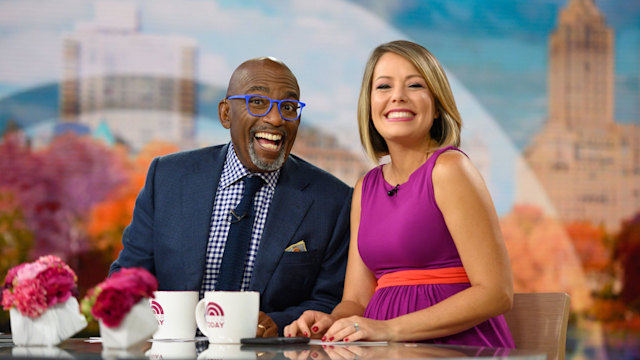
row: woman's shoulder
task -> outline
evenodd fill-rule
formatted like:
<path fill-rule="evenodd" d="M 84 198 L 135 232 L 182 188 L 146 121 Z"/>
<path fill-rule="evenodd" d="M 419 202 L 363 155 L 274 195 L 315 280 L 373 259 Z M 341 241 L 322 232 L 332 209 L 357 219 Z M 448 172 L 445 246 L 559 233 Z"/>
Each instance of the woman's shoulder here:
<path fill-rule="evenodd" d="M 459 163 L 463 161 L 468 158 L 464 152 L 458 148 L 454 147 L 449 147 L 438 150 L 433 154 L 437 156 L 436 163 L 442 164 L 444 163 L 449 164 L 453 163 L 454 164 Z"/>
<path fill-rule="evenodd" d="M 374 189 L 384 185 L 383 184 L 384 178 L 382 170 L 383 165 L 377 165 L 371 169 L 365 174 L 359 178 L 354 187 L 354 193 L 359 195 L 363 193 L 370 194 Z"/>
<path fill-rule="evenodd" d="M 477 171 L 475 167 L 467 155 L 457 148 L 450 148 L 438 154 L 433 170 L 433 177 L 434 181 L 452 181 L 461 177 L 468 177 L 473 176 Z"/>
<path fill-rule="evenodd" d="M 378 177 L 382 175 L 382 169 L 383 165 L 377 165 L 371 169 L 361 177 L 358 181 L 358 182 L 362 183 L 366 183 L 372 181 L 373 181 Z"/>

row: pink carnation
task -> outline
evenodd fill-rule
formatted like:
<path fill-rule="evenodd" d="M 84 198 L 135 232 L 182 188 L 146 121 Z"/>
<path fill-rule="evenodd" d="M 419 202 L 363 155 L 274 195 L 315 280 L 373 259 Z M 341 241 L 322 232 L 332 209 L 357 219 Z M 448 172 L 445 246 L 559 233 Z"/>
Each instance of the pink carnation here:
<path fill-rule="evenodd" d="M 87 315 L 91 315 L 100 320 L 108 327 L 116 327 L 120 325 L 122 321 L 134 305 L 144 298 L 154 298 L 153 292 L 157 290 L 157 280 L 153 275 L 143 268 L 124 268 L 113 274 L 88 292 L 82 302 L 82 310 Z"/>
<path fill-rule="evenodd" d="M 6 311 L 14 307 L 24 315 L 31 317 L 38 317 L 53 305 L 64 302 L 77 291 L 76 283 L 77 278 L 73 270 L 58 257 L 49 255 L 41 257 L 34 262 L 21 264 L 9 270 L 5 278 L 4 289 L 2 293 L 2 306 Z"/>
<path fill-rule="evenodd" d="M 46 295 L 47 303 L 49 306 L 65 302 L 71 295 L 76 286 L 75 280 L 73 276 L 69 276 L 69 272 L 60 267 L 55 267 L 53 268 L 48 268 L 40 273 L 39 276 L 40 281 L 46 291 Z"/>
<path fill-rule="evenodd" d="M 92 310 L 92 314 L 97 318 L 102 320 L 104 324 L 109 327 L 118 327 L 131 308 L 141 299 L 123 289 L 109 288 L 111 289 L 104 289 L 98 296 Z"/>
<path fill-rule="evenodd" d="M 7 310 L 11 308 L 13 304 L 13 297 L 11 291 L 8 289 L 4 289 L 2 292 L 2 304 L 3 309 Z"/>
<path fill-rule="evenodd" d="M 4 287 L 5 288 L 12 288 L 13 286 L 13 282 L 17 274 L 20 269 L 28 264 L 29 263 L 24 263 L 14 267 L 9 270 L 5 278 Z"/>

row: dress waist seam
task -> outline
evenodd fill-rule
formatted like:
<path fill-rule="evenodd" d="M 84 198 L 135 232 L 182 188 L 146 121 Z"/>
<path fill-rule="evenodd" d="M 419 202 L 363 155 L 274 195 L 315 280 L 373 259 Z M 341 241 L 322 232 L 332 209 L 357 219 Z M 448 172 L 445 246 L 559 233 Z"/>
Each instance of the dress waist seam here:
<path fill-rule="evenodd" d="M 451 267 L 449 268 L 415 270 L 404 270 L 385 274 L 378 279 L 377 284 L 376 291 L 382 288 L 394 286 L 419 285 L 440 284 L 468 284 L 469 280 L 464 267 Z"/>

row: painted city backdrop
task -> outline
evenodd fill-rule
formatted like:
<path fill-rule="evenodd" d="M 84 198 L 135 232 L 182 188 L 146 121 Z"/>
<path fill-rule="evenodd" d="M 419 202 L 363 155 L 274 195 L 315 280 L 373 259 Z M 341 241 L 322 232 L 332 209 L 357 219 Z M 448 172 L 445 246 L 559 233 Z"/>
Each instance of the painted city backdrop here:
<path fill-rule="evenodd" d="M 0 0 L 0 278 L 12 266 L 44 254 L 58 254 L 79 273 L 80 293 L 102 280 L 121 247 L 121 233 L 130 220 L 136 196 L 143 184 L 148 165 L 155 156 L 229 141 L 228 132 L 218 123 L 217 104 L 223 98 L 232 70 L 244 60 L 260 56 L 273 56 L 286 62 L 298 78 L 305 107 L 293 152 L 352 184 L 373 166 L 362 152 L 356 126 L 356 104 L 364 65 L 371 50 L 380 43 L 397 39 L 414 40 L 432 51 L 445 67 L 463 118 L 462 147 L 482 173 L 492 194 L 511 259 L 517 292 L 565 291 L 571 295 L 569 356 L 638 357 L 640 321 L 640 159 L 640 2 L 624 0 L 406 0 L 240 1 L 188 0 L 132 0 L 110 1 L 62 0 Z M 7 311 L 0 314 L 0 333 L 9 331 Z"/>

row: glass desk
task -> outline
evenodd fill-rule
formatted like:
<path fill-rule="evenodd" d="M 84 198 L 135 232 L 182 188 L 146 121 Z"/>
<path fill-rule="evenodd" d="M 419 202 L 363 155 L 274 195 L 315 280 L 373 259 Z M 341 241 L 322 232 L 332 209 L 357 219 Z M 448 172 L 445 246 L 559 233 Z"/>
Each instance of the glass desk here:
<path fill-rule="evenodd" d="M 196 359 L 200 360 L 215 359 L 264 359 L 309 360 L 328 359 L 336 360 L 349 359 L 414 359 L 447 358 L 451 359 L 470 358 L 491 358 L 539 360 L 547 359 L 544 353 L 534 351 L 492 348 L 406 343 L 394 343 L 371 345 L 271 345 L 209 344 L 206 340 L 182 342 L 159 341 L 147 342 L 124 350 L 103 348 L 101 343 L 89 342 L 85 339 L 75 338 L 69 339 L 54 347 L 15 347 L 9 337 L 0 338 L 0 359 L 47 359 L 51 358 L 70 359 L 104 359 L 108 360 L 125 359 Z"/>

